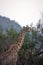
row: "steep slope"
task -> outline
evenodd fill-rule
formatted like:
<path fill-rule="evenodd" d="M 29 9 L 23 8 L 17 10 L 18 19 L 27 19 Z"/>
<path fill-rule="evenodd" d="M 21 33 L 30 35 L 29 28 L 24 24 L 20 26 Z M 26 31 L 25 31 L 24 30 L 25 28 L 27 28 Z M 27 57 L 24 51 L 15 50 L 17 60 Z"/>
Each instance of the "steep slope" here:
<path fill-rule="evenodd" d="M 0 27 L 2 27 L 2 28 L 5 32 L 8 28 L 8 30 L 13 26 L 18 33 L 21 29 L 21 26 L 14 20 L 10 20 L 10 19 L 6 17 L 0 16 Z"/>

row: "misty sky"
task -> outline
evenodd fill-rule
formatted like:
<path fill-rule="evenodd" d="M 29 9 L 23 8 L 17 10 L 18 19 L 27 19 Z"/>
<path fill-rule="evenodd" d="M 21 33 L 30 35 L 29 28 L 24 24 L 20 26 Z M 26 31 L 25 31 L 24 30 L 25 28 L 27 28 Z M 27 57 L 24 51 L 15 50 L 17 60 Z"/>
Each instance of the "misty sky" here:
<path fill-rule="evenodd" d="M 43 12 L 43 0 L 0 0 L 0 15 L 5 16 L 17 21 L 21 26 L 26 25 L 28 24 L 29 26 L 32 21 L 34 25 L 35 25 L 40 18 L 41 16 L 40 12 Z"/>

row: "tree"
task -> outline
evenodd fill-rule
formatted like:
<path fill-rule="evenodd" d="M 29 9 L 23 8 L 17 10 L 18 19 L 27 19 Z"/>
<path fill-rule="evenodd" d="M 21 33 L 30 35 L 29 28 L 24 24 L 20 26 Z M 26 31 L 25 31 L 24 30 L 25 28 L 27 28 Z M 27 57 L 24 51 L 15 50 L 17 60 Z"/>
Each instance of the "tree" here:
<path fill-rule="evenodd" d="M 12 26 L 10 30 L 7 30 L 7 35 L 8 39 L 10 42 L 11 43 L 16 43 L 16 42 L 18 38 L 18 33 L 16 31 Z"/>
<path fill-rule="evenodd" d="M 12 27 L 11 29 L 6 31 L 7 33 L 8 34 L 4 34 L 1 28 L 0 31 L 0 53 L 2 53 L 8 50 L 10 46 L 10 45 L 14 43 L 15 44 L 17 42 L 19 33 L 17 33 L 15 29 Z"/>

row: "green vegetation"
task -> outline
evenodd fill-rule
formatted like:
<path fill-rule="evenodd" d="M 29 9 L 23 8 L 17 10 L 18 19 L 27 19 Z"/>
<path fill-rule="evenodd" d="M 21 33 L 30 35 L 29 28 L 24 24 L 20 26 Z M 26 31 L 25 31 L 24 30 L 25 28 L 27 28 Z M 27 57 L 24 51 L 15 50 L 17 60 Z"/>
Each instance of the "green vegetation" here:
<path fill-rule="evenodd" d="M 9 30 L 5 31 L 8 33 L 4 34 L 2 33 L 3 31 L 1 27 L 0 28 L 0 54 L 3 53 L 3 52 L 8 50 L 10 46 L 10 45 L 14 43 L 15 44 L 17 42 L 19 33 L 16 32 L 13 27 Z"/>

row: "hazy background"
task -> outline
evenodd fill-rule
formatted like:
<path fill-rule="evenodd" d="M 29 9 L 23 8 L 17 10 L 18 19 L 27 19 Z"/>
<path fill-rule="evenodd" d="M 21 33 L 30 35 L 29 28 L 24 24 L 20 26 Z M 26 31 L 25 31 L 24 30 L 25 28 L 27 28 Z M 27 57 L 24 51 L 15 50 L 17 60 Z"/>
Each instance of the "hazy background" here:
<path fill-rule="evenodd" d="M 29 26 L 31 22 L 33 22 L 35 26 L 36 22 L 37 23 L 41 16 L 40 12 L 43 12 L 43 0 L 0 0 L 0 15 L 8 17 L 17 21 L 21 26 L 26 25 L 28 24 Z"/>

